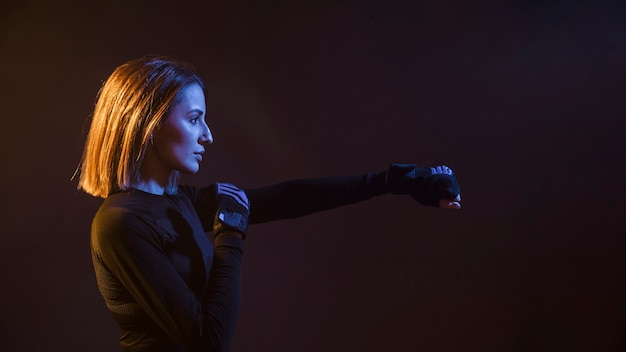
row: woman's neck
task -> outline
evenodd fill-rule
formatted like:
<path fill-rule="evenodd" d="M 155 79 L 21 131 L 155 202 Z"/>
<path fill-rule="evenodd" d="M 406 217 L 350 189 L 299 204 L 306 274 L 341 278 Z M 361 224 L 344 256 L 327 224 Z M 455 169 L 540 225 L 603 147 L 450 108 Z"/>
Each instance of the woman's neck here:
<path fill-rule="evenodd" d="M 172 171 L 171 169 L 165 169 L 162 163 L 158 162 L 152 153 L 152 150 L 148 149 L 139 170 L 139 176 L 137 180 L 133 185 L 133 187 L 142 191 L 158 195 L 163 195 L 170 179 Z"/>
<path fill-rule="evenodd" d="M 164 195 L 165 185 L 161 183 L 154 179 L 149 179 L 143 180 L 139 180 L 132 186 L 135 188 L 145 192 L 157 195 Z"/>

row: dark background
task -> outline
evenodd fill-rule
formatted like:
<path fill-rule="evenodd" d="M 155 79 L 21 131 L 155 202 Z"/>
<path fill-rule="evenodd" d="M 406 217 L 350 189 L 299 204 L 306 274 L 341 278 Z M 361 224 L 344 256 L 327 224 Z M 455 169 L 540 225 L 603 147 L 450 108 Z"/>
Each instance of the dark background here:
<path fill-rule="evenodd" d="M 101 201 L 78 191 L 70 179 L 80 159 L 90 115 L 100 85 L 118 64 L 148 53 L 165 54 L 194 63 L 207 83 L 208 122 L 216 139 L 200 173 L 184 181 L 200 185 L 221 180 L 252 188 L 292 178 L 354 174 L 383 169 L 391 162 L 413 162 L 421 165 L 446 164 L 455 169 L 463 190 L 463 211 L 453 212 L 419 206 L 408 197 L 388 196 L 304 218 L 254 226 L 246 243 L 243 303 L 233 351 L 625 351 L 626 322 L 626 227 L 624 223 L 626 162 L 626 7 L 618 2 L 594 1 L 213 1 L 94 1 L 59 2 L 43 1 L 3 1 L 0 10 L 1 187 L 0 238 L 0 351 L 118 351 L 118 333 L 96 288 L 89 251 L 89 225 Z"/>

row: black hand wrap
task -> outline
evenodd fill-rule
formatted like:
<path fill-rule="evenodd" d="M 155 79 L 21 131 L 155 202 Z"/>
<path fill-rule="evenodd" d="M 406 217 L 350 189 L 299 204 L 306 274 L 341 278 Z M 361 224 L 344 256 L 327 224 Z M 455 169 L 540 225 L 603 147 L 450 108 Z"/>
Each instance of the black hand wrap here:
<path fill-rule="evenodd" d="M 451 169 L 445 166 L 429 167 L 430 168 L 418 167 L 414 164 L 391 164 L 387 172 L 386 183 L 386 192 L 394 194 L 408 194 L 419 203 L 424 205 L 438 207 L 440 199 L 453 199 L 460 194 L 460 187 Z"/>
<path fill-rule="evenodd" d="M 217 236 L 225 231 L 235 231 L 241 233 L 244 239 L 246 238 L 249 213 L 249 201 L 244 191 L 230 184 L 224 183 L 216 183 L 216 196 L 218 207 L 215 216 L 213 228 L 214 236 Z"/>

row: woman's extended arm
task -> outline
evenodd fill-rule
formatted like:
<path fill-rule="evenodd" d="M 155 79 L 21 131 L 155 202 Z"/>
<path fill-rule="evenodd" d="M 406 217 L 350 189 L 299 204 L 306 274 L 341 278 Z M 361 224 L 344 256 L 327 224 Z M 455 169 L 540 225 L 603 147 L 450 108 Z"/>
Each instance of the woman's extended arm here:
<path fill-rule="evenodd" d="M 378 173 L 371 173 L 355 176 L 330 177 L 292 180 L 260 188 L 245 190 L 251 205 L 250 223 L 262 223 L 282 219 L 296 218 L 317 212 L 363 201 L 385 193 L 385 172 Z"/>
<path fill-rule="evenodd" d="M 424 205 L 452 209 L 460 209 L 460 188 L 451 169 L 446 166 L 426 167 L 418 167 L 414 164 L 391 164 L 387 171 L 379 172 L 373 172 L 356 176 L 331 177 L 293 180 L 261 188 L 246 190 L 251 203 L 250 223 L 261 223 L 281 219 L 294 218 L 329 209 L 362 201 L 385 193 L 398 194 L 408 194 L 418 202 Z"/>
<path fill-rule="evenodd" d="M 421 204 L 430 206 L 454 209 L 460 208 L 460 188 L 451 169 L 441 166 L 424 168 L 411 164 L 391 164 L 387 171 L 371 172 L 360 175 L 296 179 L 258 188 L 244 189 L 250 201 L 250 224 L 255 224 L 284 219 L 291 219 L 370 199 L 383 194 L 408 194 Z M 205 228 L 209 229 L 216 207 L 214 199 L 215 187 L 212 185 L 204 189 L 184 188 L 195 201 L 196 209 L 201 216 Z"/>

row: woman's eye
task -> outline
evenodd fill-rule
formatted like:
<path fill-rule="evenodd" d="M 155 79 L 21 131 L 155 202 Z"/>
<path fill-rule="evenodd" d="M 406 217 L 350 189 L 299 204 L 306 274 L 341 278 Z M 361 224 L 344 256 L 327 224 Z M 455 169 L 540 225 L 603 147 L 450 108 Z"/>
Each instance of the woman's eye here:
<path fill-rule="evenodd" d="M 189 121 L 193 124 L 194 124 L 198 123 L 199 117 L 194 117 L 196 118 L 193 118 Z"/>

